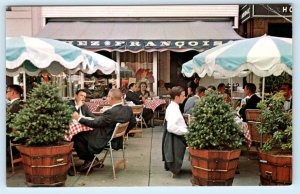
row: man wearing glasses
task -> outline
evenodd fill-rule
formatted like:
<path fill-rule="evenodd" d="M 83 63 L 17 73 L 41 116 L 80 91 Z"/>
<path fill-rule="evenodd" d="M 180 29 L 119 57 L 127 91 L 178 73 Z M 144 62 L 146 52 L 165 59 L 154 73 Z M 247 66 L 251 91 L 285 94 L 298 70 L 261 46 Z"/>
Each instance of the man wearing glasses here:
<path fill-rule="evenodd" d="M 22 106 L 24 103 L 21 99 L 21 98 L 23 94 L 23 89 L 18 85 L 8 85 L 6 91 L 6 98 L 8 101 L 7 109 L 7 113 L 12 115 L 13 114 L 17 113 L 21 110 Z M 7 134 L 6 136 L 7 156 L 9 156 L 9 144 L 10 138 Z M 8 127 L 8 125 L 6 127 L 6 133 L 8 134 L 12 132 L 12 129 Z M 13 146 L 13 155 L 15 155 L 19 154 L 19 152 Z M 10 121 L 13 116 L 8 119 L 6 121 L 7 125 Z M 11 157 L 6 157 L 9 158 Z"/>

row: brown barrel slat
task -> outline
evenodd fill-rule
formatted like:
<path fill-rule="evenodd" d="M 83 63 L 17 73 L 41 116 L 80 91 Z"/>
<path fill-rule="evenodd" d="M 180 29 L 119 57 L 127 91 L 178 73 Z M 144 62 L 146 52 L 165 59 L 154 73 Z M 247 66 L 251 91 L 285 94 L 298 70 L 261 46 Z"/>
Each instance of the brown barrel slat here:
<path fill-rule="evenodd" d="M 195 185 L 208 186 L 227 186 L 232 185 L 233 180 L 238 163 L 239 158 L 241 150 L 220 151 L 218 150 L 197 150 L 189 148 L 191 158 L 192 172 L 193 175 L 191 183 Z"/>
<path fill-rule="evenodd" d="M 48 186 L 63 185 L 67 177 L 67 171 L 69 167 L 70 162 L 70 158 L 72 151 L 73 146 L 73 142 L 62 145 L 45 147 L 35 147 L 21 146 L 20 150 L 23 161 L 24 170 L 27 184 L 33 186 Z"/>
<path fill-rule="evenodd" d="M 292 155 L 277 155 L 271 152 L 269 153 L 261 153 L 260 151 L 259 155 L 260 159 L 260 175 L 261 185 L 291 185 L 292 183 Z"/>

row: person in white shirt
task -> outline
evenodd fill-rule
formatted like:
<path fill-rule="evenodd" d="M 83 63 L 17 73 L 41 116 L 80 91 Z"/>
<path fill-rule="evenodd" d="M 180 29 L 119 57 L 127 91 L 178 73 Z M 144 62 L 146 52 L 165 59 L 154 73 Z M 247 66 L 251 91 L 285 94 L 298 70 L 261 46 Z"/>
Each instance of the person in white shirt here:
<path fill-rule="evenodd" d="M 176 96 L 173 96 L 174 98 L 168 106 L 166 110 L 166 116 L 165 116 L 167 123 L 167 128 L 168 132 L 173 133 L 177 135 L 184 135 L 187 131 L 187 126 L 185 122 L 181 112 L 180 113 L 179 104 L 181 104 L 185 99 L 185 91 L 182 91 L 179 95 L 175 94 L 174 94 L 173 90 L 178 89 L 179 92 L 180 90 L 179 86 L 174 88 L 172 88 L 171 98 L 172 100 L 172 94 Z"/>
<path fill-rule="evenodd" d="M 172 171 L 172 178 L 174 175 L 179 173 L 182 165 L 185 152 L 186 148 L 186 142 L 184 136 L 188 131 L 186 123 L 180 110 L 179 106 L 186 98 L 184 89 L 180 86 L 176 86 L 171 89 L 171 102 L 168 106 L 166 110 L 165 123 L 165 130 L 162 141 L 162 150 L 163 160 L 165 163 L 165 169 Z"/>

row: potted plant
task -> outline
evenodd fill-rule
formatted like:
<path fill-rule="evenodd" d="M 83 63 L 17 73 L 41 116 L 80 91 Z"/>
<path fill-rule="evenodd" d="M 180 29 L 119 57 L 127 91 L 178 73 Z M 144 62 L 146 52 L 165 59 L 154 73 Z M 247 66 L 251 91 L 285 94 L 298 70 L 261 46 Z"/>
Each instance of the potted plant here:
<path fill-rule="evenodd" d="M 258 130 L 263 134 L 268 134 L 271 136 L 263 145 L 259 153 L 260 163 L 260 177 L 262 185 L 290 185 L 292 182 L 292 111 L 284 111 L 284 105 L 285 99 L 283 93 L 279 92 L 270 98 L 259 103 L 258 106 L 261 110 L 260 122 L 258 125 Z"/>
<path fill-rule="evenodd" d="M 205 96 L 200 98 L 193 111 L 193 118 L 188 128 L 188 132 L 185 137 L 188 145 L 191 158 L 192 172 L 193 176 L 192 180 L 192 184 L 205 186 L 216 185 L 232 185 L 233 180 L 241 151 L 239 148 L 242 144 L 243 139 L 242 136 L 242 130 L 235 120 L 235 113 L 232 107 L 225 102 L 223 95 L 219 95 L 216 91 L 208 90 Z"/>
<path fill-rule="evenodd" d="M 72 111 L 67 102 L 62 99 L 58 94 L 58 87 L 54 84 L 50 84 L 43 83 L 36 86 L 28 96 L 28 100 L 17 115 L 7 115 L 12 117 L 8 124 L 13 130 L 9 135 L 13 140 L 21 143 L 19 150 L 21 153 L 27 185 L 38 186 L 44 186 L 63 185 L 66 179 L 70 161 L 70 156 L 73 146 L 73 142 L 65 142 L 64 137 L 69 127 Z"/>

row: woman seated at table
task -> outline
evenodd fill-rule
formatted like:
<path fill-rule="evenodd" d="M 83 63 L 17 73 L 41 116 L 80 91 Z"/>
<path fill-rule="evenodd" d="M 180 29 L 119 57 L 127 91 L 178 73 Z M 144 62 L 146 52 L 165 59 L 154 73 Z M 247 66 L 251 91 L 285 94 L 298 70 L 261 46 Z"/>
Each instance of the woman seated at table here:
<path fill-rule="evenodd" d="M 217 88 L 219 94 L 222 94 L 224 96 L 224 100 L 228 103 L 232 102 L 231 101 L 231 97 L 230 99 L 229 93 L 228 95 L 225 91 L 226 87 L 225 89 L 225 84 L 224 83 L 220 83 Z"/>
<path fill-rule="evenodd" d="M 129 85 L 128 92 L 126 94 L 126 101 L 131 101 L 136 105 L 140 105 L 144 103 L 144 101 L 140 99 L 139 98 L 138 94 L 136 93 L 138 88 L 137 87 L 136 83 L 132 83 L 130 84 Z M 149 123 L 153 116 L 154 114 L 152 110 L 152 109 L 145 108 L 143 109 L 143 113 L 142 115 L 146 123 Z M 148 124 L 148 126 L 152 126 L 149 124 Z"/>
<path fill-rule="evenodd" d="M 141 82 L 139 86 L 139 91 L 136 92 L 137 96 L 138 94 L 139 99 L 143 101 L 143 103 L 146 99 L 150 98 L 150 93 L 147 89 L 147 83 L 145 82 Z"/>

